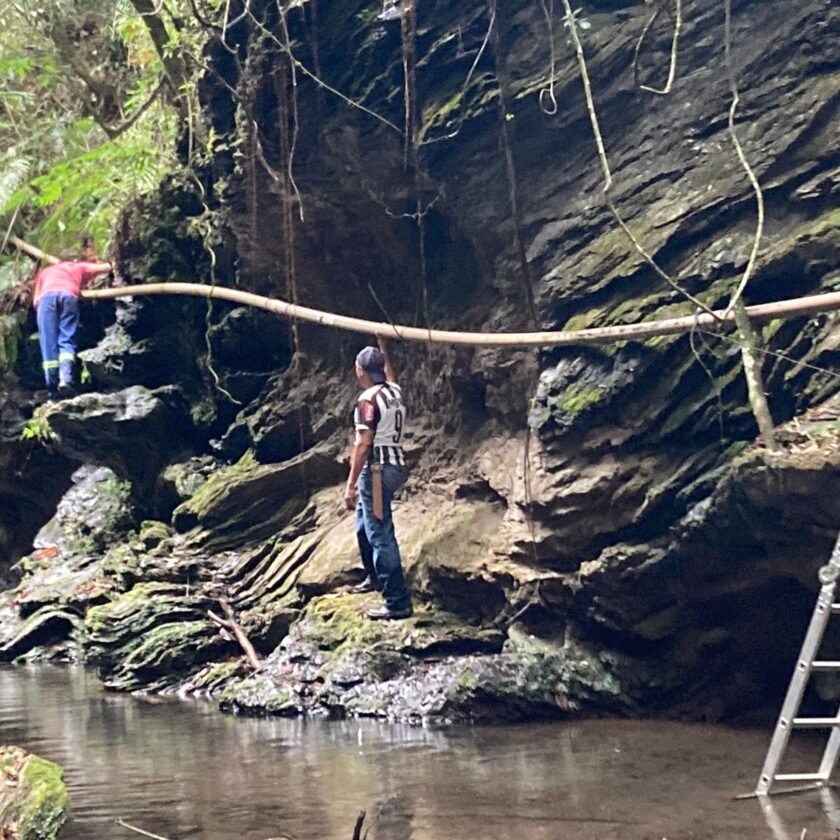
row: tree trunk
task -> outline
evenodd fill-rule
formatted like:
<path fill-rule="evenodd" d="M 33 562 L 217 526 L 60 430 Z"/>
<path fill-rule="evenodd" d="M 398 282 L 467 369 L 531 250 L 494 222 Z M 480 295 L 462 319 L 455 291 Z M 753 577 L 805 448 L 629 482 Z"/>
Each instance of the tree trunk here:
<path fill-rule="evenodd" d="M 183 59 L 179 54 L 167 54 L 167 46 L 169 42 L 169 36 L 164 23 L 157 11 L 154 3 L 149 0 L 131 0 L 133 6 L 142 19 L 148 30 L 155 49 L 159 56 L 163 66 L 165 74 L 177 102 L 183 101 L 183 88 L 188 79 Z"/>

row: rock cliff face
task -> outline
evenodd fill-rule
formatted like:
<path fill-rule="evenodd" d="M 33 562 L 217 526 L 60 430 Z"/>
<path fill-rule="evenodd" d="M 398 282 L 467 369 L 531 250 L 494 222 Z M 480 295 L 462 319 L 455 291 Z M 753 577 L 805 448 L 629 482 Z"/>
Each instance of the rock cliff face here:
<path fill-rule="evenodd" d="M 0 656 L 48 651 L 95 660 L 115 688 L 209 690 L 237 711 L 289 714 L 312 711 L 455 720 L 603 711 L 723 717 L 774 707 L 787 678 L 840 518 L 835 360 L 838 335 L 833 315 L 765 327 L 764 371 L 772 414 L 783 427 L 784 451 L 772 455 L 756 445 L 738 347 L 731 337 L 705 334 L 535 353 L 396 346 L 395 351 L 414 418 L 409 453 L 414 475 L 396 516 L 409 578 L 422 606 L 413 620 L 393 627 L 370 626 L 359 617 L 366 600 L 342 589 L 357 578 L 352 523 L 334 516 L 353 394 L 351 360 L 365 339 L 236 309 L 210 311 L 195 302 L 140 300 L 124 304 L 87 361 L 100 389 L 47 410 L 50 449 L 17 439 L 22 420 L 4 424 L 0 458 L 50 487 L 17 519 L 2 512 L 6 558 L 15 561 L 73 484 L 22 566 L 26 576 L 1 599 Z M 302 3 L 279 22 L 275 5 L 255 0 L 221 41 L 210 39 L 201 93 L 216 143 L 196 185 L 173 177 L 156 203 L 133 208 L 120 245 L 122 272 L 130 278 L 207 276 L 212 248 L 215 278 L 348 315 L 463 329 L 580 328 L 692 313 L 692 306 L 657 276 L 619 230 L 605 205 L 601 172 L 567 28 L 549 3 L 419 2 L 416 23 L 379 24 L 373 2 Z M 611 195 L 636 237 L 681 286 L 709 307 L 726 303 L 748 259 L 757 218 L 754 194 L 729 138 L 722 2 L 686 2 L 673 91 L 662 97 L 637 88 L 633 55 L 652 10 L 650 4 L 590 2 L 577 18 L 614 180 Z M 764 190 L 767 226 L 747 299 L 757 303 L 838 287 L 840 9 L 826 0 L 734 2 L 733 53 L 742 96 L 737 130 Z M 637 55 L 638 82 L 658 88 L 667 76 L 672 24 L 663 8 Z M 246 675 L 236 644 L 207 617 L 224 597 L 267 663 L 257 675 Z M 122 515 L 72 523 L 66 513 L 118 488 Z M 1 493 L 22 507 L 22 482 L 4 479 Z"/>

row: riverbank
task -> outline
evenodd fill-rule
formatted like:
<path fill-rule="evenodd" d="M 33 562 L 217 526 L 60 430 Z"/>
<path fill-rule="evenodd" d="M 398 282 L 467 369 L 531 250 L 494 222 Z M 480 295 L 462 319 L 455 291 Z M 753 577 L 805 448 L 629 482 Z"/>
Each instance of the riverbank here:
<path fill-rule="evenodd" d="M 634 547 L 624 544 L 570 568 L 534 566 L 527 556 L 528 528 L 520 507 L 475 495 L 480 482 L 512 481 L 511 498 L 522 492 L 521 441 L 508 442 L 511 463 L 482 455 L 484 478 L 467 477 L 425 487 L 417 479 L 394 513 L 417 613 L 408 621 L 372 623 L 363 615 L 379 596 L 350 594 L 360 572 L 352 517 L 336 517 L 342 467 L 324 448 L 280 464 L 261 464 L 250 454 L 228 467 L 206 458 L 192 459 L 164 473 L 180 502 L 166 520 L 139 520 L 130 484 L 105 467 L 79 467 L 53 518 L 35 538 L 36 549 L 20 561 L 18 585 L 0 594 L 0 660 L 84 662 L 96 666 L 110 689 L 209 696 L 228 710 L 248 714 L 375 717 L 416 723 L 505 722 L 596 714 L 693 719 L 774 719 L 816 594 L 818 568 L 829 556 L 840 511 L 840 436 L 836 422 L 804 416 L 783 430 L 788 445 L 777 454 L 752 445 L 718 471 L 705 496 L 664 536 Z M 212 620 L 227 609 L 253 645 L 261 667 L 255 672 L 233 634 Z M 93 395 L 58 404 L 54 416 L 99 415 L 102 405 Z M 534 462 L 531 491 L 548 505 L 553 478 Z M 810 705 L 830 700 L 832 686 L 816 681 Z M 123 411 L 137 417 L 140 407 L 129 399 Z"/>

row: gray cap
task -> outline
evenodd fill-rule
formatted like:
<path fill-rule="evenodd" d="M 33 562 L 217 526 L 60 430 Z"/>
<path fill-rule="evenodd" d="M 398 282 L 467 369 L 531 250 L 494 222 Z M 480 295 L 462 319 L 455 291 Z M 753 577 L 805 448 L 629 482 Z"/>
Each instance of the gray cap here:
<path fill-rule="evenodd" d="M 372 346 L 367 346 L 360 351 L 356 358 L 356 362 L 368 375 L 375 384 L 380 384 L 386 381 L 384 369 L 385 366 L 383 353 L 377 348 Z"/>

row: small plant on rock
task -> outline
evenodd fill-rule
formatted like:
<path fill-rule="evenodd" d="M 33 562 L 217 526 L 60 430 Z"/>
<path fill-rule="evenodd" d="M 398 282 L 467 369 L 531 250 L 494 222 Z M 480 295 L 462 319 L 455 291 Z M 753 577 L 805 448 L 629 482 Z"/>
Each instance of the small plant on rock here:
<path fill-rule="evenodd" d="M 43 407 L 39 407 L 25 425 L 20 436 L 22 440 L 34 440 L 43 443 L 47 443 L 55 438 L 55 434 L 51 427 L 46 413 Z"/>

